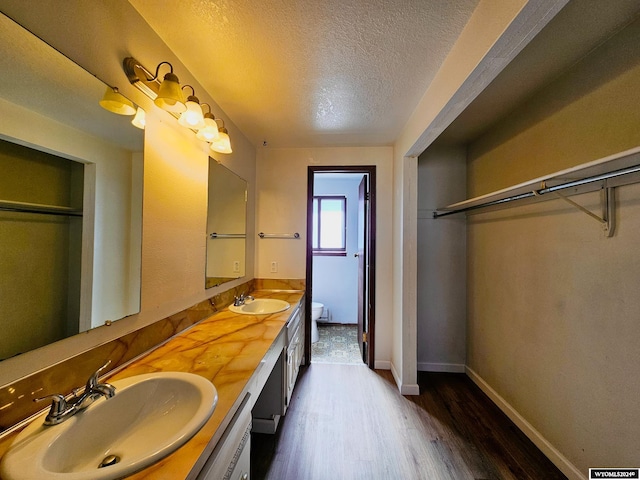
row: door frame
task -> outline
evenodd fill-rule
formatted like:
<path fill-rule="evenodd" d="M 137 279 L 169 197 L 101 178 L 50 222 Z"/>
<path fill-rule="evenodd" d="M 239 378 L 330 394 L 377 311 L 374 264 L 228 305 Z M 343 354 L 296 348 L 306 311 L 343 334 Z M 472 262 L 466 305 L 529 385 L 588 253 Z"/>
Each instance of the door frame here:
<path fill-rule="evenodd" d="M 369 217 L 368 230 L 365 234 L 369 249 L 369 267 L 365 275 L 369 293 L 367 343 L 367 357 L 366 365 L 373 370 L 375 363 L 375 315 L 376 239 L 376 165 L 354 166 L 308 166 L 307 199 L 307 229 L 305 299 L 305 362 L 308 366 L 311 362 L 311 316 L 313 265 L 312 240 L 313 232 L 313 225 L 312 221 L 313 215 L 314 179 L 315 173 L 334 173 L 355 174 L 360 173 L 368 175 L 369 181 Z"/>

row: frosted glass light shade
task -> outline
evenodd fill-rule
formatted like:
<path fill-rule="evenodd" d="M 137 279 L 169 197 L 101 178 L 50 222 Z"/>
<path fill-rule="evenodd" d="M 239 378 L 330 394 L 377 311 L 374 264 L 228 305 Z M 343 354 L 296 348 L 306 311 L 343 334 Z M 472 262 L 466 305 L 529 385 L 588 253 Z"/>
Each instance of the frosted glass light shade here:
<path fill-rule="evenodd" d="M 209 116 L 205 116 L 204 121 L 205 126 L 198 131 L 197 135 L 196 135 L 198 139 L 209 142 L 213 142 L 219 138 L 219 134 L 217 125 L 214 119 Z"/>
<path fill-rule="evenodd" d="M 124 115 L 133 115 L 136 111 L 134 104 L 128 99 L 118 92 L 118 89 L 114 87 L 107 87 L 106 91 L 102 99 L 99 103 L 103 108 L 113 113 Z"/>
<path fill-rule="evenodd" d="M 226 128 L 222 127 L 219 130 L 219 138 L 213 142 L 210 147 L 212 150 L 219 153 L 228 154 L 232 153 L 231 145 L 229 136 Z"/>
<path fill-rule="evenodd" d="M 146 114 L 144 110 L 142 108 L 138 107 L 135 115 L 131 123 L 136 127 L 144 130 L 146 123 Z"/>
<path fill-rule="evenodd" d="M 204 127 L 205 123 L 203 114 L 201 106 L 196 101 L 190 100 L 196 97 L 190 97 L 186 103 L 186 109 L 181 115 L 178 121 L 178 123 L 182 126 L 193 129 L 200 129 Z"/>
<path fill-rule="evenodd" d="M 172 73 L 167 73 L 165 76 L 163 81 L 160 86 L 158 95 L 154 102 L 158 107 L 170 112 L 180 113 L 185 111 L 186 107 L 182 90 L 179 83 L 178 77 Z"/>

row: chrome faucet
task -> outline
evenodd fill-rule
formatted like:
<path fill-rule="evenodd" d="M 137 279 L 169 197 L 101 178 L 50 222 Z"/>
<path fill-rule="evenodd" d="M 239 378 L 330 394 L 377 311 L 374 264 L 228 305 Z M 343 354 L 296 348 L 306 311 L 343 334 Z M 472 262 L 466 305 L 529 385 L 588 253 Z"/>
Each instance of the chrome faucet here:
<path fill-rule="evenodd" d="M 237 306 L 241 306 L 244 305 L 246 300 L 249 299 L 253 301 L 255 299 L 254 297 L 250 295 L 246 295 L 242 292 L 238 298 L 238 296 L 234 296 L 234 301 L 233 305 L 237 307 Z"/>
<path fill-rule="evenodd" d="M 115 395 L 115 387 L 107 383 L 99 383 L 98 376 L 111 362 L 110 359 L 106 364 L 101 367 L 91 375 L 87 382 L 81 395 L 77 396 L 80 389 L 74 389 L 72 397 L 67 400 L 63 395 L 55 394 L 35 399 L 34 401 L 41 401 L 47 399 L 52 399 L 52 404 L 50 410 L 45 419 L 44 425 L 56 425 L 61 423 L 89 406 L 94 402 L 101 397 L 108 399 Z"/>
<path fill-rule="evenodd" d="M 98 382 L 98 377 L 101 371 L 105 369 L 111 362 L 110 359 L 108 362 L 91 375 L 86 384 L 84 391 L 80 397 L 77 397 L 74 391 L 75 400 L 74 403 L 78 411 L 86 408 L 99 398 L 103 396 L 108 399 L 115 395 L 115 387 L 107 383 L 102 384 Z"/>

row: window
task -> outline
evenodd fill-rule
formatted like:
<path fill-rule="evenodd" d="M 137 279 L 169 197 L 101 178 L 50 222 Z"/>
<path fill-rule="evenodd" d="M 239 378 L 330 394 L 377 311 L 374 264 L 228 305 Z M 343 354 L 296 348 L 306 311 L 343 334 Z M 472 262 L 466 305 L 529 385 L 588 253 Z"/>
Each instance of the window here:
<path fill-rule="evenodd" d="M 346 256 L 346 196 L 314 196 L 313 201 L 313 241 L 312 246 L 314 255 L 339 255 Z"/>

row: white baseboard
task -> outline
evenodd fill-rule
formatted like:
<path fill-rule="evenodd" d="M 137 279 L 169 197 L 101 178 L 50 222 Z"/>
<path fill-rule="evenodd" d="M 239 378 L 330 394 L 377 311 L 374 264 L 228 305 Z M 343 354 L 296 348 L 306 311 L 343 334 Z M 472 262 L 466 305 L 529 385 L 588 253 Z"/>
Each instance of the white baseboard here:
<path fill-rule="evenodd" d="M 390 362 L 390 369 L 393 376 L 395 380 L 399 390 L 401 391 L 401 381 L 399 376 L 392 362 Z"/>
<path fill-rule="evenodd" d="M 395 380 L 401 395 L 419 395 L 420 393 L 419 389 L 419 385 L 415 384 L 403 384 L 393 364 L 390 361 L 390 369 Z"/>
<path fill-rule="evenodd" d="M 463 364 L 439 363 L 418 362 L 417 367 L 418 371 L 434 372 L 455 373 L 466 373 L 466 366 Z"/>
<path fill-rule="evenodd" d="M 466 366 L 466 372 L 469 377 L 521 430 L 549 459 L 553 463 L 571 480 L 585 480 L 588 478 L 582 473 L 548 441 L 542 435 L 484 380 L 476 372 L 470 368 Z"/>
<path fill-rule="evenodd" d="M 418 384 L 403 384 L 400 388 L 400 392 L 402 395 L 406 395 L 410 396 L 415 395 L 420 395 L 420 391 L 419 386 Z"/>
<path fill-rule="evenodd" d="M 374 368 L 378 370 L 391 370 L 391 362 L 389 361 L 385 361 L 378 360 L 374 361 Z"/>

